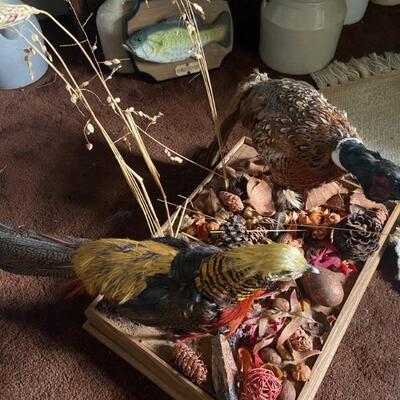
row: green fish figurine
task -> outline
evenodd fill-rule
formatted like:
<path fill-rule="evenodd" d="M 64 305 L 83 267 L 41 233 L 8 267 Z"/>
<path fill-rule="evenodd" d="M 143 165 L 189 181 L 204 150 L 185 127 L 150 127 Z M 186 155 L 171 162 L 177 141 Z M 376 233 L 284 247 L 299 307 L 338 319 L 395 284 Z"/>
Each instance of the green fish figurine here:
<path fill-rule="evenodd" d="M 173 17 L 161 22 L 150 26 L 136 32 L 125 41 L 123 47 L 137 57 L 150 62 L 159 63 L 170 63 L 185 60 L 193 56 L 193 44 L 186 28 L 180 17 Z M 201 40 L 203 47 L 211 43 L 218 43 L 224 47 L 229 47 L 231 40 L 231 15 L 227 12 L 222 12 L 213 23 L 205 25 L 199 25 L 199 29 Z"/>

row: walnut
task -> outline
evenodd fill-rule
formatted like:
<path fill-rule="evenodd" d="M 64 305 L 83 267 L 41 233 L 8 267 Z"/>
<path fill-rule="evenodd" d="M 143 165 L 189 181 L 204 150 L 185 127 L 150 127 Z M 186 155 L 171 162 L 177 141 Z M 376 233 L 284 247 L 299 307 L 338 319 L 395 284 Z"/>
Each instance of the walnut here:
<path fill-rule="evenodd" d="M 303 329 L 299 328 L 289 339 L 290 343 L 295 351 L 299 351 L 300 352 L 310 350 L 312 350 L 313 346 L 313 342 L 312 339 Z"/>
<path fill-rule="evenodd" d="M 262 368 L 267 369 L 273 372 L 276 377 L 277 378 L 281 380 L 284 378 L 285 371 L 284 373 L 278 366 L 271 363 L 266 363 L 262 365 Z"/>
<path fill-rule="evenodd" d="M 305 382 L 309 380 L 310 379 L 311 371 L 309 367 L 305 364 L 303 363 L 299 363 L 301 364 L 293 365 L 291 369 L 291 374 L 294 380 L 300 382 Z"/>

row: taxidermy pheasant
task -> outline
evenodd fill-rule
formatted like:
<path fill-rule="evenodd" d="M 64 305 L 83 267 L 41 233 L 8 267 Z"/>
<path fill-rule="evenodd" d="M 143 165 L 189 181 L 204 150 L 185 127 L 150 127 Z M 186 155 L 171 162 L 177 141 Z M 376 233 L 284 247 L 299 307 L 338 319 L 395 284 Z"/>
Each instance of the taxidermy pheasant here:
<path fill-rule="evenodd" d="M 269 168 L 273 183 L 283 189 L 291 189 L 298 192 L 316 187 L 350 173 L 356 177 L 368 198 L 377 202 L 400 199 L 400 168 L 392 162 L 381 157 L 379 153 L 370 150 L 365 147 L 345 114 L 334 107 L 314 88 L 306 82 L 289 79 L 269 79 L 267 74 L 256 72 L 240 85 L 225 118 L 220 125 L 223 145 L 225 144 L 233 127 L 239 119 L 244 126 L 250 130 L 254 146 Z M 209 160 L 212 165 L 216 163 L 219 151 L 216 140 L 209 149 Z"/>
<path fill-rule="evenodd" d="M 89 295 L 94 296 L 101 294 L 115 306 L 116 311 L 131 319 L 144 324 L 166 328 L 182 333 L 205 333 L 223 329 L 232 335 L 249 312 L 255 298 L 274 288 L 275 282 L 299 278 L 306 270 L 317 272 L 307 262 L 299 250 L 291 246 L 278 243 L 247 246 L 225 251 L 209 245 L 168 237 L 139 241 L 124 239 L 110 239 L 88 240 L 75 239 L 61 240 L 0 224 L 0 268 L 12 273 L 54 277 L 76 278 Z"/>

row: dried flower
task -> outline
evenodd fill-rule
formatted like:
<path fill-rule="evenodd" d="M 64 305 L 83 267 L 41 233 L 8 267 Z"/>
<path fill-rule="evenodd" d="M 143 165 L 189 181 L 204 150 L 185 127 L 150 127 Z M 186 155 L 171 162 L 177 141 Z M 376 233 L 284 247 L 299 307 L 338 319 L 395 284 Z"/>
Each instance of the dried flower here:
<path fill-rule="evenodd" d="M 181 343 L 176 345 L 173 349 L 173 359 L 174 363 L 179 370 L 193 382 L 199 385 L 204 382 L 207 378 L 208 371 L 199 353 L 195 351 L 186 344 Z"/>

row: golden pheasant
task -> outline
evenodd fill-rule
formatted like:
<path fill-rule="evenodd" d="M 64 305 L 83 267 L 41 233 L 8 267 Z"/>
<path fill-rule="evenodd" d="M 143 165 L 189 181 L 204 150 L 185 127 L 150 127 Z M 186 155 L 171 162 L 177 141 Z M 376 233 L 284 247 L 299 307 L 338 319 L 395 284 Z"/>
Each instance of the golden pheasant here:
<path fill-rule="evenodd" d="M 400 168 L 392 162 L 381 157 L 379 153 L 367 149 L 360 139 L 355 129 L 350 123 L 345 113 L 337 109 L 328 102 L 321 93 L 307 83 L 291 79 L 269 79 L 267 74 L 256 72 L 240 84 L 232 103 L 220 127 L 223 144 L 225 144 L 234 125 L 241 120 L 244 127 L 250 130 L 254 146 L 269 167 L 273 183 L 282 188 L 300 191 L 313 188 L 349 173 L 354 174 L 362 187 L 367 198 L 378 202 L 400 199 Z M 217 141 L 213 141 L 209 151 L 209 161 L 214 166 L 219 152 Z"/>
<path fill-rule="evenodd" d="M 0 268 L 12 273 L 54 277 L 75 277 L 90 296 L 101 294 L 115 305 L 117 311 L 133 320 L 149 325 L 163 327 L 174 331 L 204 333 L 228 327 L 228 333 L 234 333 L 250 309 L 254 299 L 266 291 L 273 289 L 276 281 L 295 279 L 308 270 L 316 272 L 306 261 L 301 252 L 292 246 L 276 243 L 243 247 L 225 251 L 209 245 L 167 237 L 140 241 L 125 239 L 110 239 L 88 240 L 75 239 L 61 240 L 0 224 Z"/>

